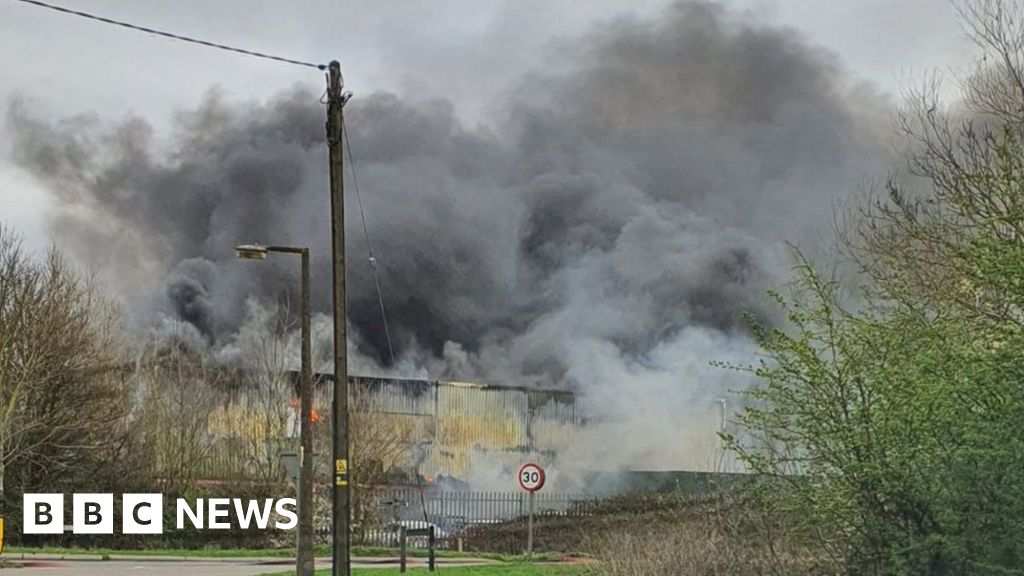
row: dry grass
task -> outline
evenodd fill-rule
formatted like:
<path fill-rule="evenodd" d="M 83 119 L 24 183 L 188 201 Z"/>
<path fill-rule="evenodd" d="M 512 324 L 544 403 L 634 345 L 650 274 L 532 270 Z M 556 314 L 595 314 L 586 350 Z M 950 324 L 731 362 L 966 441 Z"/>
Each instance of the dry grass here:
<path fill-rule="evenodd" d="M 673 509 L 666 509 L 637 514 L 624 514 L 611 518 L 604 529 L 595 531 L 583 541 L 586 551 L 602 561 L 597 572 L 606 576 L 660 576 L 755 575 L 820 576 L 840 573 L 839 567 L 811 546 L 806 539 L 784 534 L 779 522 L 757 511 L 753 506 L 715 501 Z"/>
<path fill-rule="evenodd" d="M 572 516 L 539 516 L 534 543 L 539 550 L 569 554 L 582 552 L 601 561 L 593 571 L 604 576 L 687 576 L 730 575 L 826 576 L 843 573 L 840 562 L 830 559 L 820 541 L 805 533 L 796 533 L 792 527 L 808 524 L 767 513 L 755 496 L 703 499 L 671 494 L 648 494 L 618 497 L 589 504 Z M 480 551 L 521 552 L 525 543 L 525 520 L 518 520 L 482 527 L 467 537 L 466 549 Z"/>

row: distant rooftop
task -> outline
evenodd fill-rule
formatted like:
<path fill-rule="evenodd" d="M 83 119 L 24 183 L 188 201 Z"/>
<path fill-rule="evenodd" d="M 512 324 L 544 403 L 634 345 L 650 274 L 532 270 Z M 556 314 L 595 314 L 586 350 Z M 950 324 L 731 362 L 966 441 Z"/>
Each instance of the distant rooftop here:
<path fill-rule="evenodd" d="M 400 378 L 354 375 L 350 374 L 348 378 L 350 383 L 358 383 L 371 386 L 377 383 L 411 388 L 424 387 L 431 387 L 440 385 L 453 387 L 472 388 L 486 390 L 505 390 L 529 393 L 544 393 L 554 395 L 563 395 L 574 398 L 575 394 L 571 391 L 551 388 L 544 388 L 458 381 Z M 313 377 L 315 387 L 334 382 L 334 374 L 318 372 Z M 300 376 L 299 370 L 286 370 L 285 372 L 296 385 Z"/>

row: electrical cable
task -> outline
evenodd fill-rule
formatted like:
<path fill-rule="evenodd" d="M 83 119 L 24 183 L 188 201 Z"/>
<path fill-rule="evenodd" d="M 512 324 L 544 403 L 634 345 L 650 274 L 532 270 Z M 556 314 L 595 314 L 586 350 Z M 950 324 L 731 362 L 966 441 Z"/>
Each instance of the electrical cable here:
<path fill-rule="evenodd" d="M 342 133 L 349 163 L 350 171 L 355 192 L 367 250 L 368 260 L 372 273 L 376 289 L 381 316 L 392 367 L 396 362 L 389 327 L 384 299 L 379 279 L 377 261 L 372 249 L 365 212 L 361 198 L 355 159 L 352 150 L 349 131 L 343 118 L 342 127 Z M 432 525 L 427 510 L 424 492 L 424 488 L 418 463 L 414 472 L 417 482 L 417 488 L 425 527 L 429 530 Z M 435 572 L 440 570 L 435 560 Z"/>
<path fill-rule="evenodd" d="M 364 237 L 367 249 L 368 260 L 374 281 L 385 335 L 392 367 L 396 365 L 396 358 L 394 353 L 384 299 L 379 279 L 377 261 L 373 252 L 368 231 L 368 226 L 362 201 L 356 169 L 355 159 L 352 152 L 348 128 L 343 119 L 342 126 L 342 132 L 345 143 L 354 189 L 356 194 L 357 204 L 360 214 Z"/>
<path fill-rule="evenodd" d="M 316 68 L 322 70 L 327 66 L 323 64 L 317 64 L 244 49 L 156 29 L 77 10 L 72 9 L 36 0 L 14 0 L 24 3 L 71 15 L 118 26 L 150 34 L 241 54 L 299 66 Z"/>
<path fill-rule="evenodd" d="M 76 16 L 141 32 L 203 46 L 284 63 L 324 70 L 326 65 L 307 62 L 260 52 L 253 51 L 135 24 L 36 0 L 15 0 L 20 2 L 70 15 Z M 364 208 L 362 203 L 355 163 L 347 127 L 343 121 L 342 129 L 349 160 L 368 256 L 368 260 L 373 276 L 391 363 L 394 367 L 396 361 L 377 266 L 377 262 L 372 250 Z M 417 466 L 416 474 L 420 503 L 425 524 L 429 530 L 431 526 L 426 507 L 422 480 Z"/>
<path fill-rule="evenodd" d="M 325 70 L 327 65 L 308 62 L 245 49 L 140 25 L 48 3 L 37 0 L 14 0 L 16 1 L 62 13 L 141 32 L 203 46 L 283 63 Z M 387 316 L 385 303 L 380 283 L 376 259 L 373 252 L 356 172 L 356 167 L 347 126 L 343 122 L 342 129 L 349 160 L 368 256 L 368 261 L 372 272 L 390 359 L 393 366 L 396 362 Z M 428 530 L 431 525 L 426 507 L 422 480 L 417 466 L 416 475 L 421 507 Z"/>

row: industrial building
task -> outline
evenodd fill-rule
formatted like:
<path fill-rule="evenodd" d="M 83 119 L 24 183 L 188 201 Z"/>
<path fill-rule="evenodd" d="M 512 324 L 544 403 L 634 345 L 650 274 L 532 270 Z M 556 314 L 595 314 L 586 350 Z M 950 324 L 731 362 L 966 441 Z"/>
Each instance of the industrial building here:
<path fill-rule="evenodd" d="M 406 431 L 410 447 L 410 464 L 433 483 L 452 483 L 457 485 L 469 482 L 475 471 L 491 474 L 506 472 L 510 475 L 525 461 L 550 462 L 572 439 L 573 430 L 579 423 L 575 395 L 567 391 L 447 381 L 357 377 L 350 378 L 353 394 L 352 410 L 371 414 L 394 429 Z"/>

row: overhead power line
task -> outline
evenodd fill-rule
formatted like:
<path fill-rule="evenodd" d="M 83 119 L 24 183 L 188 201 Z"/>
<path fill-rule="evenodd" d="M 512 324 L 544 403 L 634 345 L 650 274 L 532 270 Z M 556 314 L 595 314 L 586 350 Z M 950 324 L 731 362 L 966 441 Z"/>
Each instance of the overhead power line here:
<path fill-rule="evenodd" d="M 346 149 L 362 225 L 367 251 L 369 265 L 372 273 L 377 295 L 383 330 L 385 335 L 392 367 L 396 366 L 396 359 L 392 342 L 383 294 L 378 273 L 378 263 L 373 251 L 368 230 L 368 226 L 362 201 L 356 169 L 355 158 L 352 151 L 348 128 L 343 120 L 342 127 L 342 133 Z M 417 463 L 415 473 L 421 509 L 425 528 L 429 530 L 433 526 L 428 515 L 419 463 Z M 433 554 L 430 561 L 435 571 L 440 571 L 438 566 L 433 563 Z"/>
<path fill-rule="evenodd" d="M 355 160 L 352 151 L 347 125 L 343 121 L 342 130 L 349 161 L 351 173 L 362 224 L 367 251 L 368 260 L 375 284 L 385 337 L 392 366 L 396 364 L 396 359 L 391 338 L 384 299 L 379 279 L 377 261 L 372 249 L 365 212 L 363 207 L 356 170 Z"/>
<path fill-rule="evenodd" d="M 181 41 L 269 60 L 306 67 L 310 67 L 324 70 L 326 65 L 312 63 L 244 49 L 152 28 L 138 25 L 56 5 L 51 4 L 37 0 L 14 0 L 22 3 L 29 4 L 59 12 L 113 25 L 137 31 Z"/>

